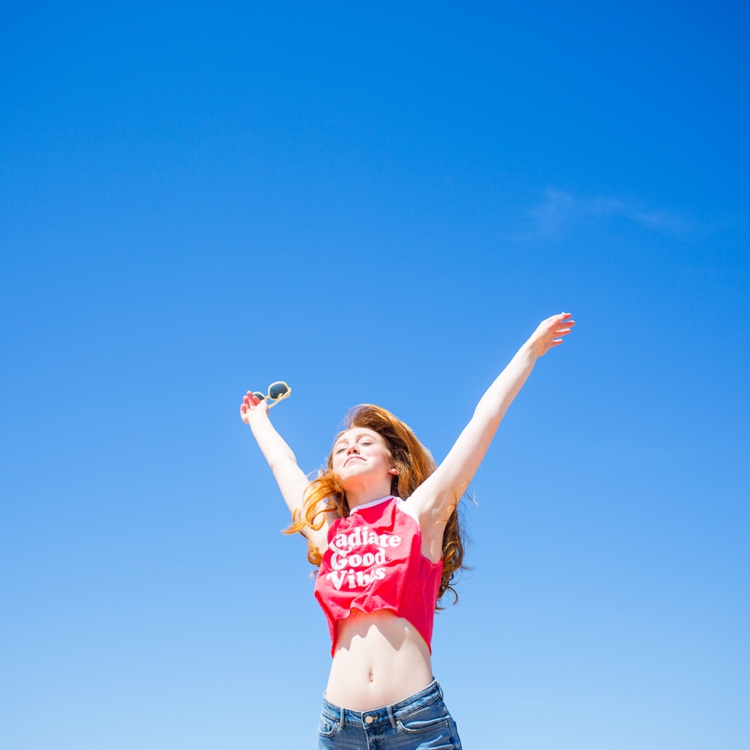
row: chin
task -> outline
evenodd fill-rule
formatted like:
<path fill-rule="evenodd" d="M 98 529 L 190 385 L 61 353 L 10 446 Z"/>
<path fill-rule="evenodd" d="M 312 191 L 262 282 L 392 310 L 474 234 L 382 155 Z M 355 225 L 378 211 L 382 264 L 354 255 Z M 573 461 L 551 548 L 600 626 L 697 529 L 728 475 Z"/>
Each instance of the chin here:
<path fill-rule="evenodd" d="M 348 478 L 365 476 L 371 472 L 369 467 L 359 462 L 353 462 L 353 464 L 346 467 L 343 467 L 341 471 L 336 474 L 341 482 L 346 482 Z"/>

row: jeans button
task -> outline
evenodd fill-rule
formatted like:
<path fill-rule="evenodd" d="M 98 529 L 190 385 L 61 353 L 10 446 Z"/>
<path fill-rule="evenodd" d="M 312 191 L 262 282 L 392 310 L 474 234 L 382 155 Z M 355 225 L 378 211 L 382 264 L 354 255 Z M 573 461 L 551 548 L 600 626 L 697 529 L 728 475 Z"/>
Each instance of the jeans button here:
<path fill-rule="evenodd" d="M 365 722 L 368 724 L 370 724 L 374 721 L 374 717 L 370 715 L 369 715 L 365 717 Z"/>

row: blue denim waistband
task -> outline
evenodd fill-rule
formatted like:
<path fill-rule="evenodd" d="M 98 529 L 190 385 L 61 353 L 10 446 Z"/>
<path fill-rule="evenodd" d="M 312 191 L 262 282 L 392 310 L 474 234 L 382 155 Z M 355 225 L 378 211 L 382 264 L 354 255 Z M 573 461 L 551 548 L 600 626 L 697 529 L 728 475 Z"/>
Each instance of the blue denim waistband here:
<path fill-rule="evenodd" d="M 331 721 L 338 723 L 341 729 L 347 724 L 355 727 L 372 728 L 388 724 L 395 727 L 397 719 L 402 719 L 432 703 L 443 698 L 443 693 L 437 681 L 433 680 L 426 688 L 404 700 L 394 704 L 367 711 L 361 712 L 343 708 L 329 702 L 323 697 L 323 715 Z"/>

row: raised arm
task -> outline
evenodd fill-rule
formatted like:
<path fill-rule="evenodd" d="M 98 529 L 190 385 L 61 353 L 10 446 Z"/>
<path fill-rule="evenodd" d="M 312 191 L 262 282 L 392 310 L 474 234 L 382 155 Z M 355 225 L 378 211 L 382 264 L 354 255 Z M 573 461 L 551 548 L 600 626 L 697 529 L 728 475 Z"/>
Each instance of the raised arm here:
<path fill-rule="evenodd" d="M 309 483 L 308 478 L 299 467 L 294 453 L 272 424 L 269 418 L 267 401 L 258 399 L 248 392 L 240 408 L 242 420 L 249 425 L 256 440 L 273 473 L 284 500 L 293 517 L 302 511 L 305 493 Z M 315 546 L 324 549 L 327 543 L 325 527 L 317 532 L 308 528 L 305 533 Z"/>
<path fill-rule="evenodd" d="M 435 472 L 415 491 L 409 500 L 418 514 L 424 532 L 434 528 L 442 539 L 442 529 L 455 505 L 466 490 L 480 465 L 503 417 L 509 406 L 523 385 L 539 357 L 562 342 L 562 337 L 569 333 L 574 324 L 569 313 L 561 313 L 543 321 L 481 398 L 469 423 L 462 432 L 451 450 Z"/>

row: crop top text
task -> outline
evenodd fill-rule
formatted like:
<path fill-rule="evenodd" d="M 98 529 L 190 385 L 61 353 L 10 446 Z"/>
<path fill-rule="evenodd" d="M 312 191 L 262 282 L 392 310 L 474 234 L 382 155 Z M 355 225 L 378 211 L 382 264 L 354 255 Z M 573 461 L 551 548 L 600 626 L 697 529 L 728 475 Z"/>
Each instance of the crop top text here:
<path fill-rule="evenodd" d="M 430 649 L 435 609 L 443 570 L 443 561 L 433 563 L 422 554 L 422 541 L 419 523 L 410 506 L 401 499 L 390 496 L 354 508 L 348 518 L 337 518 L 328 531 L 328 546 L 323 557 L 315 584 L 315 595 L 327 619 L 334 654 L 337 637 L 337 623 L 348 616 L 355 608 L 367 613 L 387 609 L 409 621 L 420 634 Z"/>

